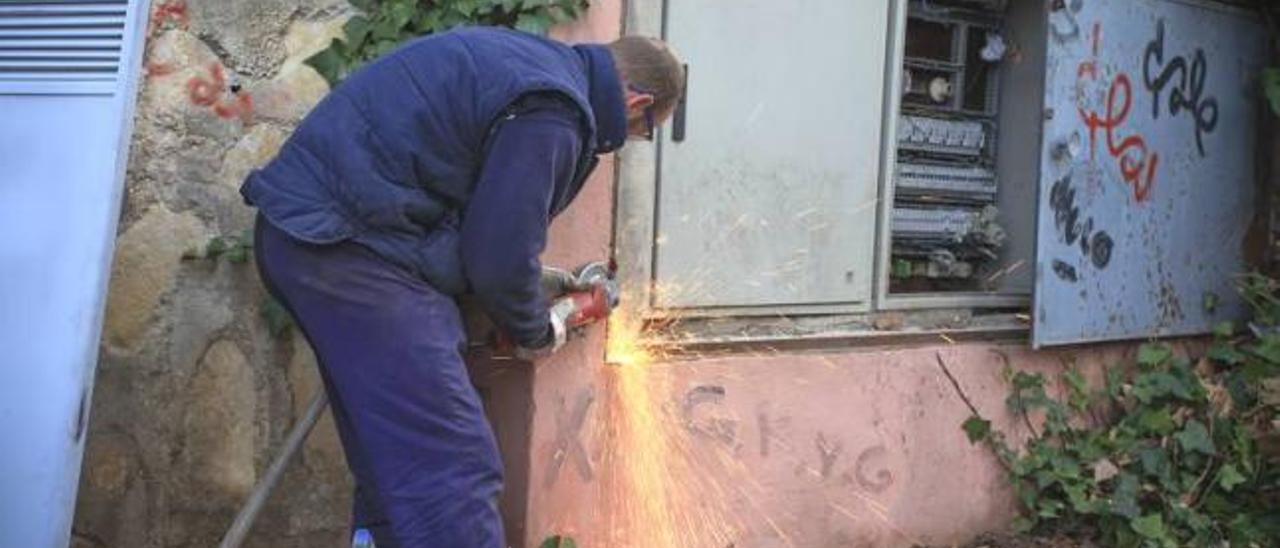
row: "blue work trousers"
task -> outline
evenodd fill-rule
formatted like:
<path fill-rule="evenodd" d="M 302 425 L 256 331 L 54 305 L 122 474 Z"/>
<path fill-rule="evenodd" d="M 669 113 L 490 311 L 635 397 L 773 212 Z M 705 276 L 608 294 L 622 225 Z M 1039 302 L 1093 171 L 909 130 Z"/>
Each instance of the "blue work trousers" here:
<path fill-rule="evenodd" d="M 456 302 L 414 275 L 386 261 L 361 245 L 348 242 L 320 245 L 295 240 L 260 216 L 255 231 L 255 256 L 260 273 L 270 293 L 287 308 L 315 352 L 347 461 L 357 485 L 351 525 L 372 530 L 378 548 L 500 548 L 505 545 L 497 503 L 502 485 L 502 467 L 495 440 L 464 363 L 465 334 Z"/>

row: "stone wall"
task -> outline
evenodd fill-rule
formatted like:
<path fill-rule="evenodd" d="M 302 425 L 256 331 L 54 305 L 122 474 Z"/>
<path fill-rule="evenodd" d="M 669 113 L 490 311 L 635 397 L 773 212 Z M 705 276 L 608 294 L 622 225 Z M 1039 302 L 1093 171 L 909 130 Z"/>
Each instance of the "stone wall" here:
<path fill-rule="evenodd" d="M 239 235 L 252 226 L 253 210 L 243 205 L 237 189 L 248 171 L 270 159 L 299 119 L 328 91 L 328 85 L 303 60 L 329 43 L 351 10 L 344 0 L 154 0 L 128 175 L 127 194 L 116 250 L 74 532 L 74 546 L 139 547 L 214 546 L 318 384 L 313 359 L 305 343 L 291 332 L 272 337 L 260 314 L 266 297 L 251 263 L 183 258 L 189 250 L 202 248 L 214 235 Z M 332 421 L 323 419 L 258 522 L 249 546 L 305 547 L 342 545 L 351 490 Z"/>

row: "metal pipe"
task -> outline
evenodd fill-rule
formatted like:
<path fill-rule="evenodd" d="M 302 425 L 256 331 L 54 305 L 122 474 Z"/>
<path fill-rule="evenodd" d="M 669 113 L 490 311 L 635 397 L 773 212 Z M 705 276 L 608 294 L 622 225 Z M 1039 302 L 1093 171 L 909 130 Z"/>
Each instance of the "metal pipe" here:
<path fill-rule="evenodd" d="M 324 390 L 319 388 L 313 397 L 299 422 L 295 424 L 287 436 L 280 451 L 252 492 L 220 543 L 220 548 L 239 548 L 248 534 L 253 524 L 268 498 L 280 480 L 289 462 L 302 446 L 328 404 Z"/>

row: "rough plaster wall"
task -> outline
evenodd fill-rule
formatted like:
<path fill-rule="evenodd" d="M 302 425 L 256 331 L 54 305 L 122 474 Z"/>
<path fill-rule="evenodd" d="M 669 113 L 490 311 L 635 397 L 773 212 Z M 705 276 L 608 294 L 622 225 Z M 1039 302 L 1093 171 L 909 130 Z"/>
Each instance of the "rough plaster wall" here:
<path fill-rule="evenodd" d="M 74 531 L 75 547 L 214 546 L 317 385 L 314 359 L 299 337 L 271 338 L 259 314 L 264 295 L 251 264 L 182 259 L 183 252 L 217 235 L 238 234 L 251 227 L 253 211 L 243 205 L 236 190 L 248 171 L 270 159 L 295 124 L 329 88 L 322 78 L 301 61 L 330 42 L 350 9 L 343 0 L 155 0 L 127 183 L 127 201 L 122 215 Z M 351 491 L 332 421 L 326 416 L 286 475 L 251 537 L 250 546 L 303 547 L 342 545 Z"/>

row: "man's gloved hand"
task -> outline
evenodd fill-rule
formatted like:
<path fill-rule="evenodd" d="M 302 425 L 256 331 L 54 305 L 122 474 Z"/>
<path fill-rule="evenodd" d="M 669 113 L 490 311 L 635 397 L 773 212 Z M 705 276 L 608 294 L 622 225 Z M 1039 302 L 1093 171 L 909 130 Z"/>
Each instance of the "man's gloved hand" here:
<path fill-rule="evenodd" d="M 540 284 L 544 294 L 548 299 L 553 300 L 573 292 L 589 290 L 595 285 L 603 282 L 603 280 L 589 279 L 571 272 L 555 267 L 543 266 L 540 277 Z"/>
<path fill-rule="evenodd" d="M 573 286 L 577 283 L 575 277 L 568 271 L 556 267 L 543 266 L 541 272 L 540 279 L 540 283 L 544 296 L 549 299 L 553 300 L 573 290 Z"/>
<path fill-rule="evenodd" d="M 580 267 L 573 273 L 551 267 L 543 267 L 540 282 L 545 295 L 551 300 L 549 315 L 554 335 L 540 348 L 515 347 L 513 353 L 516 358 L 528 361 L 546 357 L 552 354 L 564 345 L 571 333 L 576 333 L 589 324 L 604 320 L 612 309 L 617 306 L 618 292 L 609 266 L 604 263 L 589 263 Z M 511 348 L 510 343 L 499 343 L 499 347 Z"/>
<path fill-rule="evenodd" d="M 527 361 L 531 361 L 547 357 L 555 353 L 567 342 L 568 334 L 568 328 L 567 323 L 568 317 L 573 311 L 572 301 L 568 299 L 557 299 L 549 311 L 549 319 L 552 327 L 553 335 L 545 345 L 539 348 L 528 348 L 521 346 L 516 346 L 514 353 L 516 358 Z"/>

